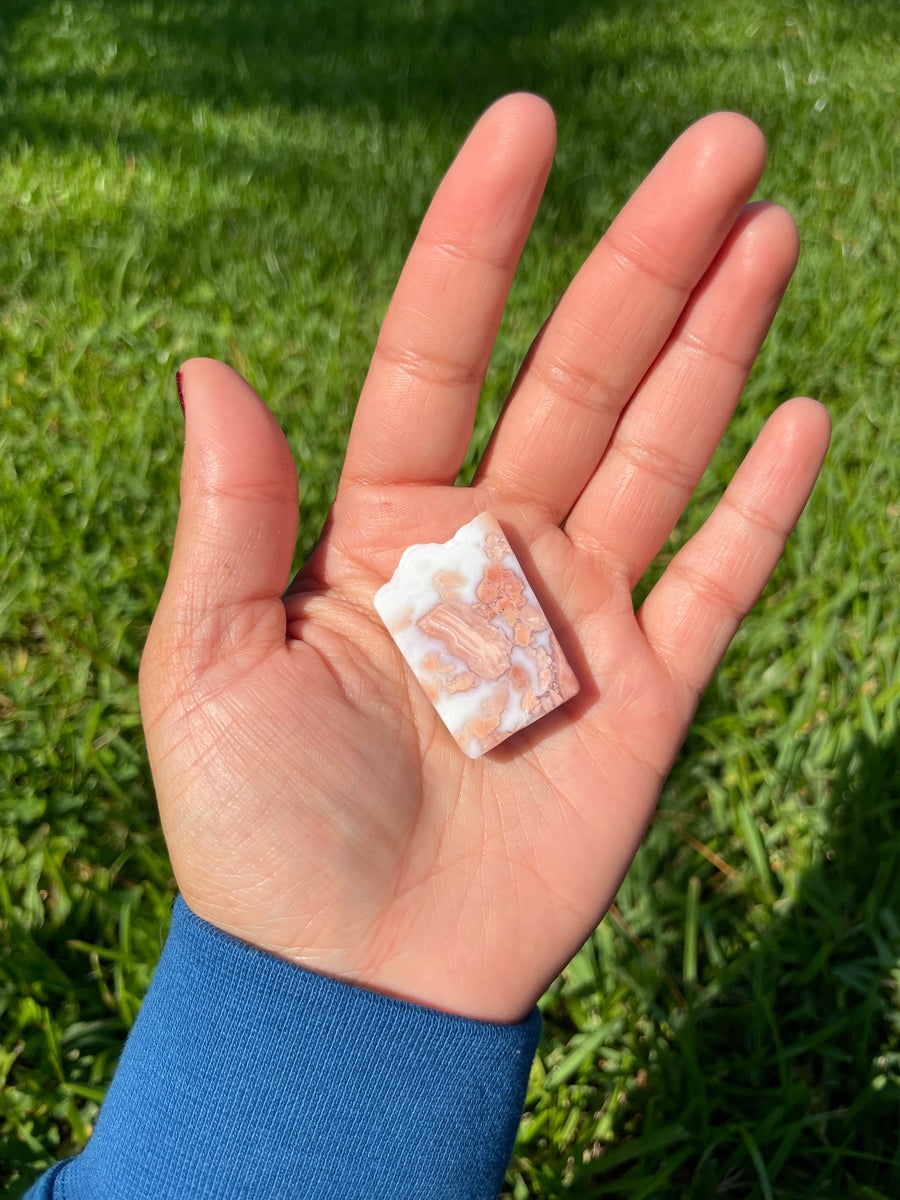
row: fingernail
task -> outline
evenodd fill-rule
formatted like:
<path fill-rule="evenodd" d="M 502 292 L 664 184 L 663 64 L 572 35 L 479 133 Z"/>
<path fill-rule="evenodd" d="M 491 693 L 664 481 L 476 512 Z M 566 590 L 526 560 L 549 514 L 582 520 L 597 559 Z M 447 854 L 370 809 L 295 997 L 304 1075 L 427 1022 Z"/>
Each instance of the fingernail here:
<path fill-rule="evenodd" d="M 183 415 L 185 415 L 185 404 L 184 395 L 183 376 L 180 370 L 176 372 L 176 382 L 178 397 Z"/>

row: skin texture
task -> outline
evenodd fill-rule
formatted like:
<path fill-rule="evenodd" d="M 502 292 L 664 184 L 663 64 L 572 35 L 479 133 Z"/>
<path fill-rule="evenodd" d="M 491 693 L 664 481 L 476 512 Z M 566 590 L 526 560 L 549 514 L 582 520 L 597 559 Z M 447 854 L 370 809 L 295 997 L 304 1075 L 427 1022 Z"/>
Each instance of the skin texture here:
<path fill-rule="evenodd" d="M 194 912 L 239 938 L 324 973 L 449 1011 L 498 1022 L 519 1020 L 603 916 L 628 868 L 702 692 L 732 636 L 769 577 L 810 492 L 827 449 L 829 418 L 816 402 L 798 398 L 776 410 L 701 531 L 680 550 L 637 614 L 631 591 L 673 527 L 723 433 L 796 260 L 798 239 L 791 218 L 777 206 L 747 204 L 764 167 L 764 142 L 756 126 L 737 114 L 712 114 L 686 131 L 639 188 L 582 268 L 534 342 L 470 489 L 452 487 L 471 435 L 477 399 L 511 280 L 549 170 L 556 138 L 552 112 L 534 95 L 499 100 L 477 123 L 432 201 L 387 313 L 355 417 L 340 487 L 318 547 L 298 576 L 288 583 L 297 525 L 296 469 L 277 422 L 250 386 L 224 364 L 194 359 L 182 368 L 186 428 L 181 507 L 171 569 L 141 666 L 142 707 L 161 815 L 179 887 Z M 476 762 L 464 757 L 438 719 L 373 610 L 372 599 L 411 542 L 441 541 L 488 507 L 506 530 L 582 684 L 580 696 Z"/>

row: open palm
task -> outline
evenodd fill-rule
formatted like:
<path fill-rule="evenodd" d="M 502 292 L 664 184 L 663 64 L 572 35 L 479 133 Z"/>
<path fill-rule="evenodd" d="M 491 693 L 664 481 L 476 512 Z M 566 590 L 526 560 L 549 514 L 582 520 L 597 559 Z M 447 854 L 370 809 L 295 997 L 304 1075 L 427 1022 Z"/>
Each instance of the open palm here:
<path fill-rule="evenodd" d="M 706 525 L 675 557 L 636 615 L 631 592 L 668 535 L 721 437 L 796 259 L 796 232 L 783 209 L 746 203 L 761 174 L 765 151 L 756 127 L 736 114 L 717 114 L 688 129 L 643 184 L 590 257 L 536 339 L 470 489 L 452 486 L 469 444 L 480 387 L 517 260 L 536 210 L 555 146 L 552 114 L 535 96 L 511 96 L 493 106 L 474 129 L 435 197 L 395 293 L 357 411 L 338 494 L 316 552 L 285 592 L 296 535 L 296 473 L 286 442 L 262 400 L 227 366 L 197 359 L 182 369 L 187 428 L 181 510 L 171 571 L 142 666 L 142 704 L 162 817 L 179 886 L 194 911 L 237 937 L 320 971 L 437 1007 L 495 1021 L 519 1019 L 604 913 L 629 865 L 698 700 L 737 626 L 765 584 L 810 491 L 828 442 L 828 418 L 815 402 L 796 399 L 775 412 Z M 466 759 L 443 726 L 376 615 L 371 601 L 411 542 L 442 541 L 487 508 L 503 525 L 580 681 L 579 696 L 477 761 Z"/>

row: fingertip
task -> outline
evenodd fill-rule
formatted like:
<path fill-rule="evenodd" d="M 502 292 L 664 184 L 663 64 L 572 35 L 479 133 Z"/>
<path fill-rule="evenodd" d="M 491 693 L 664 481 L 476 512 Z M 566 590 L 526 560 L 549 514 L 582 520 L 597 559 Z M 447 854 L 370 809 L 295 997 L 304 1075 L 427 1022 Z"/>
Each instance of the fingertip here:
<path fill-rule="evenodd" d="M 793 398 L 779 405 L 766 421 L 732 485 L 756 496 L 753 507 L 762 511 L 777 495 L 780 504 L 786 503 L 790 519 L 785 526 L 787 530 L 796 521 L 816 482 L 828 450 L 831 425 L 830 417 L 824 406 L 815 399 L 801 396 Z"/>
<path fill-rule="evenodd" d="M 748 175 L 761 177 L 766 161 L 767 149 L 765 136 L 757 124 L 747 116 L 736 111 L 723 110 L 707 114 L 688 127 L 674 145 L 683 145 L 689 142 L 699 168 L 718 163 L 724 156 L 737 161 Z"/>
<path fill-rule="evenodd" d="M 810 448 L 817 445 L 821 448 L 821 455 L 823 459 L 830 441 L 832 426 L 831 416 L 826 406 L 816 399 L 805 396 L 798 396 L 782 404 L 773 416 L 780 419 L 785 425 L 781 435 L 794 443 L 802 444 Z"/>
<path fill-rule="evenodd" d="M 751 149 L 764 157 L 766 150 L 766 138 L 760 126 L 747 115 L 735 110 L 724 109 L 711 112 L 696 120 L 686 131 L 690 136 L 707 137 L 728 142 L 742 142 L 744 150 Z"/>
<path fill-rule="evenodd" d="M 555 116 L 553 108 L 545 98 L 536 93 L 523 90 L 507 93 L 496 100 L 485 110 L 485 114 L 496 112 L 506 115 L 517 115 L 528 120 L 541 120 L 555 127 Z"/>
<path fill-rule="evenodd" d="M 233 368 L 224 362 L 211 358 L 197 356 L 183 362 L 177 372 L 177 376 L 182 394 L 186 398 L 189 392 L 203 391 L 223 385 L 232 386 L 237 381 L 246 387 L 250 387 L 246 380 Z"/>
<path fill-rule="evenodd" d="M 476 124 L 476 129 L 484 123 L 497 124 L 506 137 L 518 140 L 526 135 L 530 142 L 549 147 L 551 155 L 556 145 L 556 119 L 551 104 L 537 94 L 523 91 L 508 93 L 491 104 Z"/>
<path fill-rule="evenodd" d="M 735 248 L 747 266 L 752 266 L 759 261 L 761 254 L 770 260 L 774 254 L 786 275 L 785 283 L 796 266 L 800 251 L 800 238 L 797 225 L 789 211 L 778 204 L 766 201 L 756 201 L 747 205 L 735 226 L 736 242 Z"/>
<path fill-rule="evenodd" d="M 258 406 L 268 412 L 267 406 L 254 388 L 237 370 L 225 363 L 212 358 L 196 357 L 185 361 L 178 370 L 176 377 L 183 410 L 202 410 L 206 415 L 207 419 L 216 423 L 228 422 L 232 409 L 250 404 Z"/>

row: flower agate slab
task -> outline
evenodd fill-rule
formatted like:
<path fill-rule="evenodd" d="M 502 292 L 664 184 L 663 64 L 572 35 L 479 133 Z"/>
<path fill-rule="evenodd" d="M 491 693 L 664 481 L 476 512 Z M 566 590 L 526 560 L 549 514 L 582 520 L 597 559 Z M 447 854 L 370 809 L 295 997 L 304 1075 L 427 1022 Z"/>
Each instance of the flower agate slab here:
<path fill-rule="evenodd" d="M 503 532 L 494 518 L 484 512 L 442 544 L 417 544 L 406 549 L 391 580 L 376 593 L 374 606 L 451 734 L 469 758 L 478 757 L 577 694 L 580 687 Z"/>

